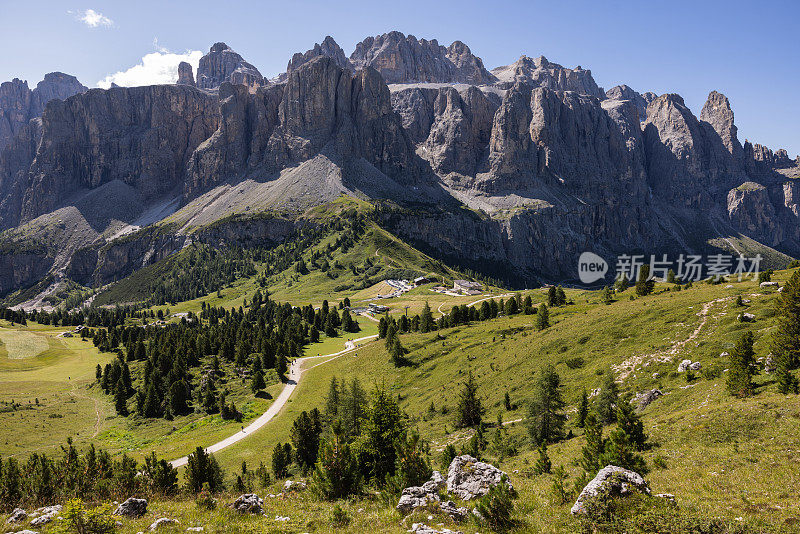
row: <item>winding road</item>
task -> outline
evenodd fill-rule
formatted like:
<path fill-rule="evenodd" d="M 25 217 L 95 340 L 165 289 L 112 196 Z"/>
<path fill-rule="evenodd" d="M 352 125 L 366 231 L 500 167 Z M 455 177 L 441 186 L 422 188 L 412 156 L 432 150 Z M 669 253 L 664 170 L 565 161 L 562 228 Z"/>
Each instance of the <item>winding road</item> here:
<path fill-rule="evenodd" d="M 225 439 L 205 448 L 206 452 L 213 453 L 224 449 L 246 438 L 269 422 L 278 414 L 288 401 L 294 391 L 298 386 L 304 372 L 331 361 L 358 348 L 358 342 L 379 337 L 376 335 L 371 335 L 345 342 L 345 349 L 335 353 L 299 358 L 293 361 L 289 369 L 288 380 L 281 392 L 265 413 L 260 416 L 243 429 Z M 186 465 L 188 461 L 188 455 L 169 462 L 174 467 L 180 467 Z M 322 358 L 330 358 L 306 369 L 302 369 L 305 362 Z"/>

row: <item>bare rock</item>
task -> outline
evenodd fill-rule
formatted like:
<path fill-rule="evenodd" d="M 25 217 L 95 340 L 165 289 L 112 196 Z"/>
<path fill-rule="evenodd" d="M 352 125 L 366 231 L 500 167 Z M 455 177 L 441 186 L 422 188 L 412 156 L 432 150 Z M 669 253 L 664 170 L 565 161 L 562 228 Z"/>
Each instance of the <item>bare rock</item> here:
<path fill-rule="evenodd" d="M 744 312 L 744 313 L 739 314 L 738 319 L 741 322 L 751 322 L 755 321 L 755 315 L 753 314 Z"/>
<path fill-rule="evenodd" d="M 154 531 L 159 530 L 163 528 L 175 527 L 179 525 L 179 521 L 175 519 L 169 518 L 160 518 L 155 521 L 149 526 L 149 531 Z"/>
<path fill-rule="evenodd" d="M 683 359 L 679 364 L 677 370 L 677 372 L 685 372 L 689 367 L 692 363 L 692 361 L 688 359 Z"/>
<path fill-rule="evenodd" d="M 407 514 L 418 508 L 424 507 L 435 502 L 440 502 L 438 494 L 430 492 L 421 486 L 411 486 L 403 489 L 396 508 L 401 514 Z"/>
<path fill-rule="evenodd" d="M 247 62 L 243 58 L 224 43 L 218 42 L 213 45 L 208 54 L 204 55 L 200 60 L 197 73 L 197 87 L 204 89 L 213 89 L 219 87 L 224 81 L 236 85 L 244 85 L 253 91 L 257 87 L 263 86 L 267 83 L 256 67 Z"/>
<path fill-rule="evenodd" d="M 638 410 L 643 410 L 650 404 L 658 398 L 664 395 L 659 389 L 655 388 L 638 394 L 630 401 L 636 405 Z"/>
<path fill-rule="evenodd" d="M 234 502 L 230 504 L 230 507 L 242 513 L 248 513 L 259 514 L 263 513 L 263 499 L 259 498 L 257 494 L 241 494 Z"/>
<path fill-rule="evenodd" d="M 284 483 L 283 490 L 285 492 L 296 491 L 300 491 L 305 490 L 307 486 L 305 482 L 288 480 Z"/>
<path fill-rule="evenodd" d="M 449 466 L 447 482 L 447 491 L 456 495 L 463 500 L 470 500 L 485 495 L 491 487 L 496 486 L 506 474 L 502 471 L 490 464 L 479 461 L 470 455 L 463 455 L 455 457 Z M 508 486 L 512 487 L 509 481 Z"/>
<path fill-rule="evenodd" d="M 777 288 L 779 284 L 775 281 L 764 281 L 759 284 L 760 289 L 761 288 Z"/>
<path fill-rule="evenodd" d="M 770 374 L 774 373 L 777 368 L 777 362 L 774 354 L 770 353 L 764 360 L 763 364 L 765 373 Z"/>
<path fill-rule="evenodd" d="M 317 43 L 313 48 L 303 53 L 295 53 L 288 64 L 286 73 L 280 77 L 280 81 L 284 81 L 288 74 L 296 70 L 306 63 L 317 57 L 324 56 L 332 58 L 339 67 L 354 72 L 353 65 L 347 57 L 342 49 L 331 36 L 326 36 L 321 44 Z"/>
<path fill-rule="evenodd" d="M 465 507 L 457 507 L 453 501 L 445 501 L 440 503 L 440 509 L 444 512 L 448 514 L 454 521 L 459 522 L 464 521 L 469 515 L 469 510 Z"/>
<path fill-rule="evenodd" d="M 509 88 L 518 83 L 523 83 L 535 87 L 547 88 L 556 91 L 569 91 L 602 99 L 606 97 L 605 93 L 597 85 L 593 78 L 590 70 L 584 69 L 579 66 L 573 69 L 566 68 L 561 65 L 551 62 L 543 56 L 533 58 L 523 55 L 515 62 L 509 65 L 495 68 L 491 72 L 498 80 L 498 86 L 505 89 Z"/>
<path fill-rule="evenodd" d="M 495 82 L 495 77 L 484 68 L 482 60 L 472 54 L 468 46 L 458 40 L 446 48 L 434 40 L 418 39 L 412 35 L 407 36 L 395 31 L 375 37 L 369 37 L 357 44 L 349 59 L 356 69 L 371 67 L 378 71 L 387 83 L 433 82 L 444 83 L 464 83 L 477 85 Z"/>
<path fill-rule="evenodd" d="M 54 505 L 52 506 L 45 507 L 37 509 L 32 515 L 36 517 L 30 522 L 30 526 L 40 526 L 51 522 L 61 513 L 62 505 Z"/>
<path fill-rule="evenodd" d="M 28 515 L 24 509 L 19 508 L 15 508 L 6 520 L 6 524 L 11 524 L 21 522 L 27 519 Z"/>
<path fill-rule="evenodd" d="M 418 523 L 414 523 L 411 528 L 408 532 L 416 534 L 463 534 L 459 531 L 453 531 L 447 528 L 443 528 L 438 530 L 434 528 L 424 524 Z"/>
<path fill-rule="evenodd" d="M 572 515 L 587 514 L 586 506 L 588 501 L 595 499 L 603 500 L 627 495 L 636 492 L 650 494 L 649 487 L 641 475 L 635 472 L 619 467 L 609 465 L 601 469 L 597 474 L 582 490 L 571 510 Z"/>
<path fill-rule="evenodd" d="M 178 66 L 178 79 L 176 83 L 180 85 L 188 85 L 194 87 L 195 83 L 193 71 L 192 67 L 188 62 L 181 61 Z"/>
<path fill-rule="evenodd" d="M 143 516 L 147 511 L 148 500 L 143 499 L 139 499 L 131 497 L 126 500 L 118 506 L 114 512 L 115 515 L 132 518 L 137 518 Z"/>

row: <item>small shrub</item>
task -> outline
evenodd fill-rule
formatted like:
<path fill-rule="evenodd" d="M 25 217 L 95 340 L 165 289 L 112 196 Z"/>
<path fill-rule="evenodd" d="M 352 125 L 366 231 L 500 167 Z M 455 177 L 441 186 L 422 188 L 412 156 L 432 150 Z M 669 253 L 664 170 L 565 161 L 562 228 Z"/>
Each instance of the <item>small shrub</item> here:
<path fill-rule="evenodd" d="M 196 505 L 200 508 L 207 510 L 211 510 L 215 508 L 217 502 L 215 498 L 213 497 L 208 482 L 202 484 L 203 485 L 201 490 L 196 499 Z"/>
<path fill-rule="evenodd" d="M 477 511 L 480 516 L 480 521 L 494 531 L 501 532 L 508 530 L 515 525 L 512 516 L 514 505 L 513 500 L 516 496 L 515 491 L 509 487 L 507 477 L 503 476 L 500 483 L 490 489 L 488 493 L 478 501 L 476 507 Z"/>
<path fill-rule="evenodd" d="M 80 499 L 74 499 L 67 502 L 61 515 L 64 520 L 63 524 L 66 532 L 75 532 L 79 534 L 98 534 L 113 533 L 116 528 L 116 522 L 108 505 L 87 509 L 84 504 Z"/>
<path fill-rule="evenodd" d="M 565 359 L 565 363 L 569 369 L 575 369 L 582 368 L 585 362 L 584 358 L 579 356 L 579 357 L 570 358 L 566 360 Z"/>
<path fill-rule="evenodd" d="M 338 504 L 333 507 L 331 517 L 331 521 L 332 525 L 336 528 L 341 528 L 345 527 L 350 523 L 351 519 L 350 515 Z"/>
<path fill-rule="evenodd" d="M 660 469 L 667 469 L 667 464 L 666 460 L 661 454 L 657 455 L 653 458 L 653 464 L 655 468 Z"/>

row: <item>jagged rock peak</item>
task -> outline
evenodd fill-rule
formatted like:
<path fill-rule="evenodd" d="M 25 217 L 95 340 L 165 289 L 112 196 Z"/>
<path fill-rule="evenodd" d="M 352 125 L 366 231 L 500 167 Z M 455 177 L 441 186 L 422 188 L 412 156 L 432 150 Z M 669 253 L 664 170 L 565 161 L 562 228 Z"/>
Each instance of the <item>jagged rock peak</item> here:
<path fill-rule="evenodd" d="M 59 72 L 52 72 L 45 75 L 33 90 L 29 89 L 27 82 L 15 78 L 10 82 L 5 82 L 0 85 L 0 151 L 18 131 L 30 120 L 41 116 L 45 106 L 50 100 L 57 99 L 62 100 L 79 93 L 87 92 L 88 88 L 84 86 L 73 76 Z"/>
<path fill-rule="evenodd" d="M 623 84 L 614 87 L 608 90 L 605 95 L 608 100 L 628 100 L 633 102 L 638 112 L 638 116 L 640 121 L 646 120 L 646 114 L 647 106 L 658 96 L 652 92 L 639 93 L 627 85 Z"/>
<path fill-rule="evenodd" d="M 544 56 L 533 58 L 523 55 L 515 62 L 509 65 L 495 68 L 491 72 L 499 81 L 498 85 L 506 90 L 518 82 L 530 84 L 534 87 L 542 87 L 554 90 L 567 91 L 572 91 L 604 99 L 606 94 L 598 87 L 592 76 L 591 71 L 578 66 L 574 69 L 565 68 L 561 65 L 551 62 Z"/>
<path fill-rule="evenodd" d="M 195 86 L 195 83 L 192 66 L 188 62 L 181 61 L 178 66 L 178 79 L 176 83 L 180 85 L 184 85 Z"/>
<path fill-rule="evenodd" d="M 322 43 L 316 43 L 314 47 L 304 53 L 295 53 L 287 65 L 287 75 L 313 59 L 322 56 L 331 57 L 339 67 L 352 71 L 354 70 L 352 65 L 342 49 L 331 36 L 326 36 Z M 286 78 L 285 74 L 282 78 Z"/>
<path fill-rule="evenodd" d="M 723 94 L 713 90 L 708 96 L 707 100 L 701 111 L 700 120 L 710 124 L 714 130 L 720 137 L 727 150 L 736 158 L 740 158 L 742 154 L 742 147 L 737 137 L 737 128 L 734 123 L 734 114 L 731 108 L 728 98 Z"/>
<path fill-rule="evenodd" d="M 369 37 L 358 43 L 350 59 L 355 68 L 373 67 L 381 74 L 387 83 L 433 82 L 440 83 L 464 83 L 479 85 L 492 83 L 497 80 L 485 69 L 481 59 L 473 55 L 467 46 L 457 40 L 449 48 L 439 45 L 437 40 L 418 39 L 412 35 L 407 36 L 396 31 L 374 37 Z"/>
<path fill-rule="evenodd" d="M 197 87 L 204 89 L 215 89 L 226 81 L 233 84 L 245 85 L 252 91 L 257 87 L 267 84 L 263 77 L 256 67 L 247 62 L 224 42 L 218 42 L 213 45 L 208 53 L 200 59 L 197 74 Z"/>

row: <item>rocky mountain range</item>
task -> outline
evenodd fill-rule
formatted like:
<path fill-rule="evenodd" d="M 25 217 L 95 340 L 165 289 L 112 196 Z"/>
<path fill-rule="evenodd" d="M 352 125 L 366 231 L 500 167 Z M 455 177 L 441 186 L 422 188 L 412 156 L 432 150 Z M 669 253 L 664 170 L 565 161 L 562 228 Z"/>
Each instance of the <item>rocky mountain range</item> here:
<path fill-rule="evenodd" d="M 170 254 L 192 240 L 243 244 L 282 239 L 304 209 L 346 194 L 384 202 L 380 221 L 390 230 L 437 257 L 521 283 L 575 278 L 577 255 L 588 249 L 611 259 L 617 254 L 708 251 L 712 240 L 732 241 L 779 256 L 800 254 L 799 195 L 795 183 L 800 160 L 791 160 L 786 152 L 739 140 L 731 104 L 724 95 L 712 90 L 698 118 L 677 94 L 640 93 L 623 84 L 604 92 L 583 67 L 567 68 L 542 58 L 526 57 L 491 71 L 459 40 L 449 46 L 393 32 L 362 40 L 348 58 L 331 37 L 290 59 L 286 72 L 269 79 L 224 43 L 216 43 L 200 61 L 195 78 L 190 65 L 181 63 L 177 85 L 86 90 L 75 78 L 53 72 L 32 91 L 17 79 L 0 87 L 0 226 L 4 229 L 0 259 L 0 290 L 6 292 L 33 284 L 47 276 L 100 286 Z M 265 212 L 283 214 L 273 222 L 253 225 L 252 217 Z"/>

